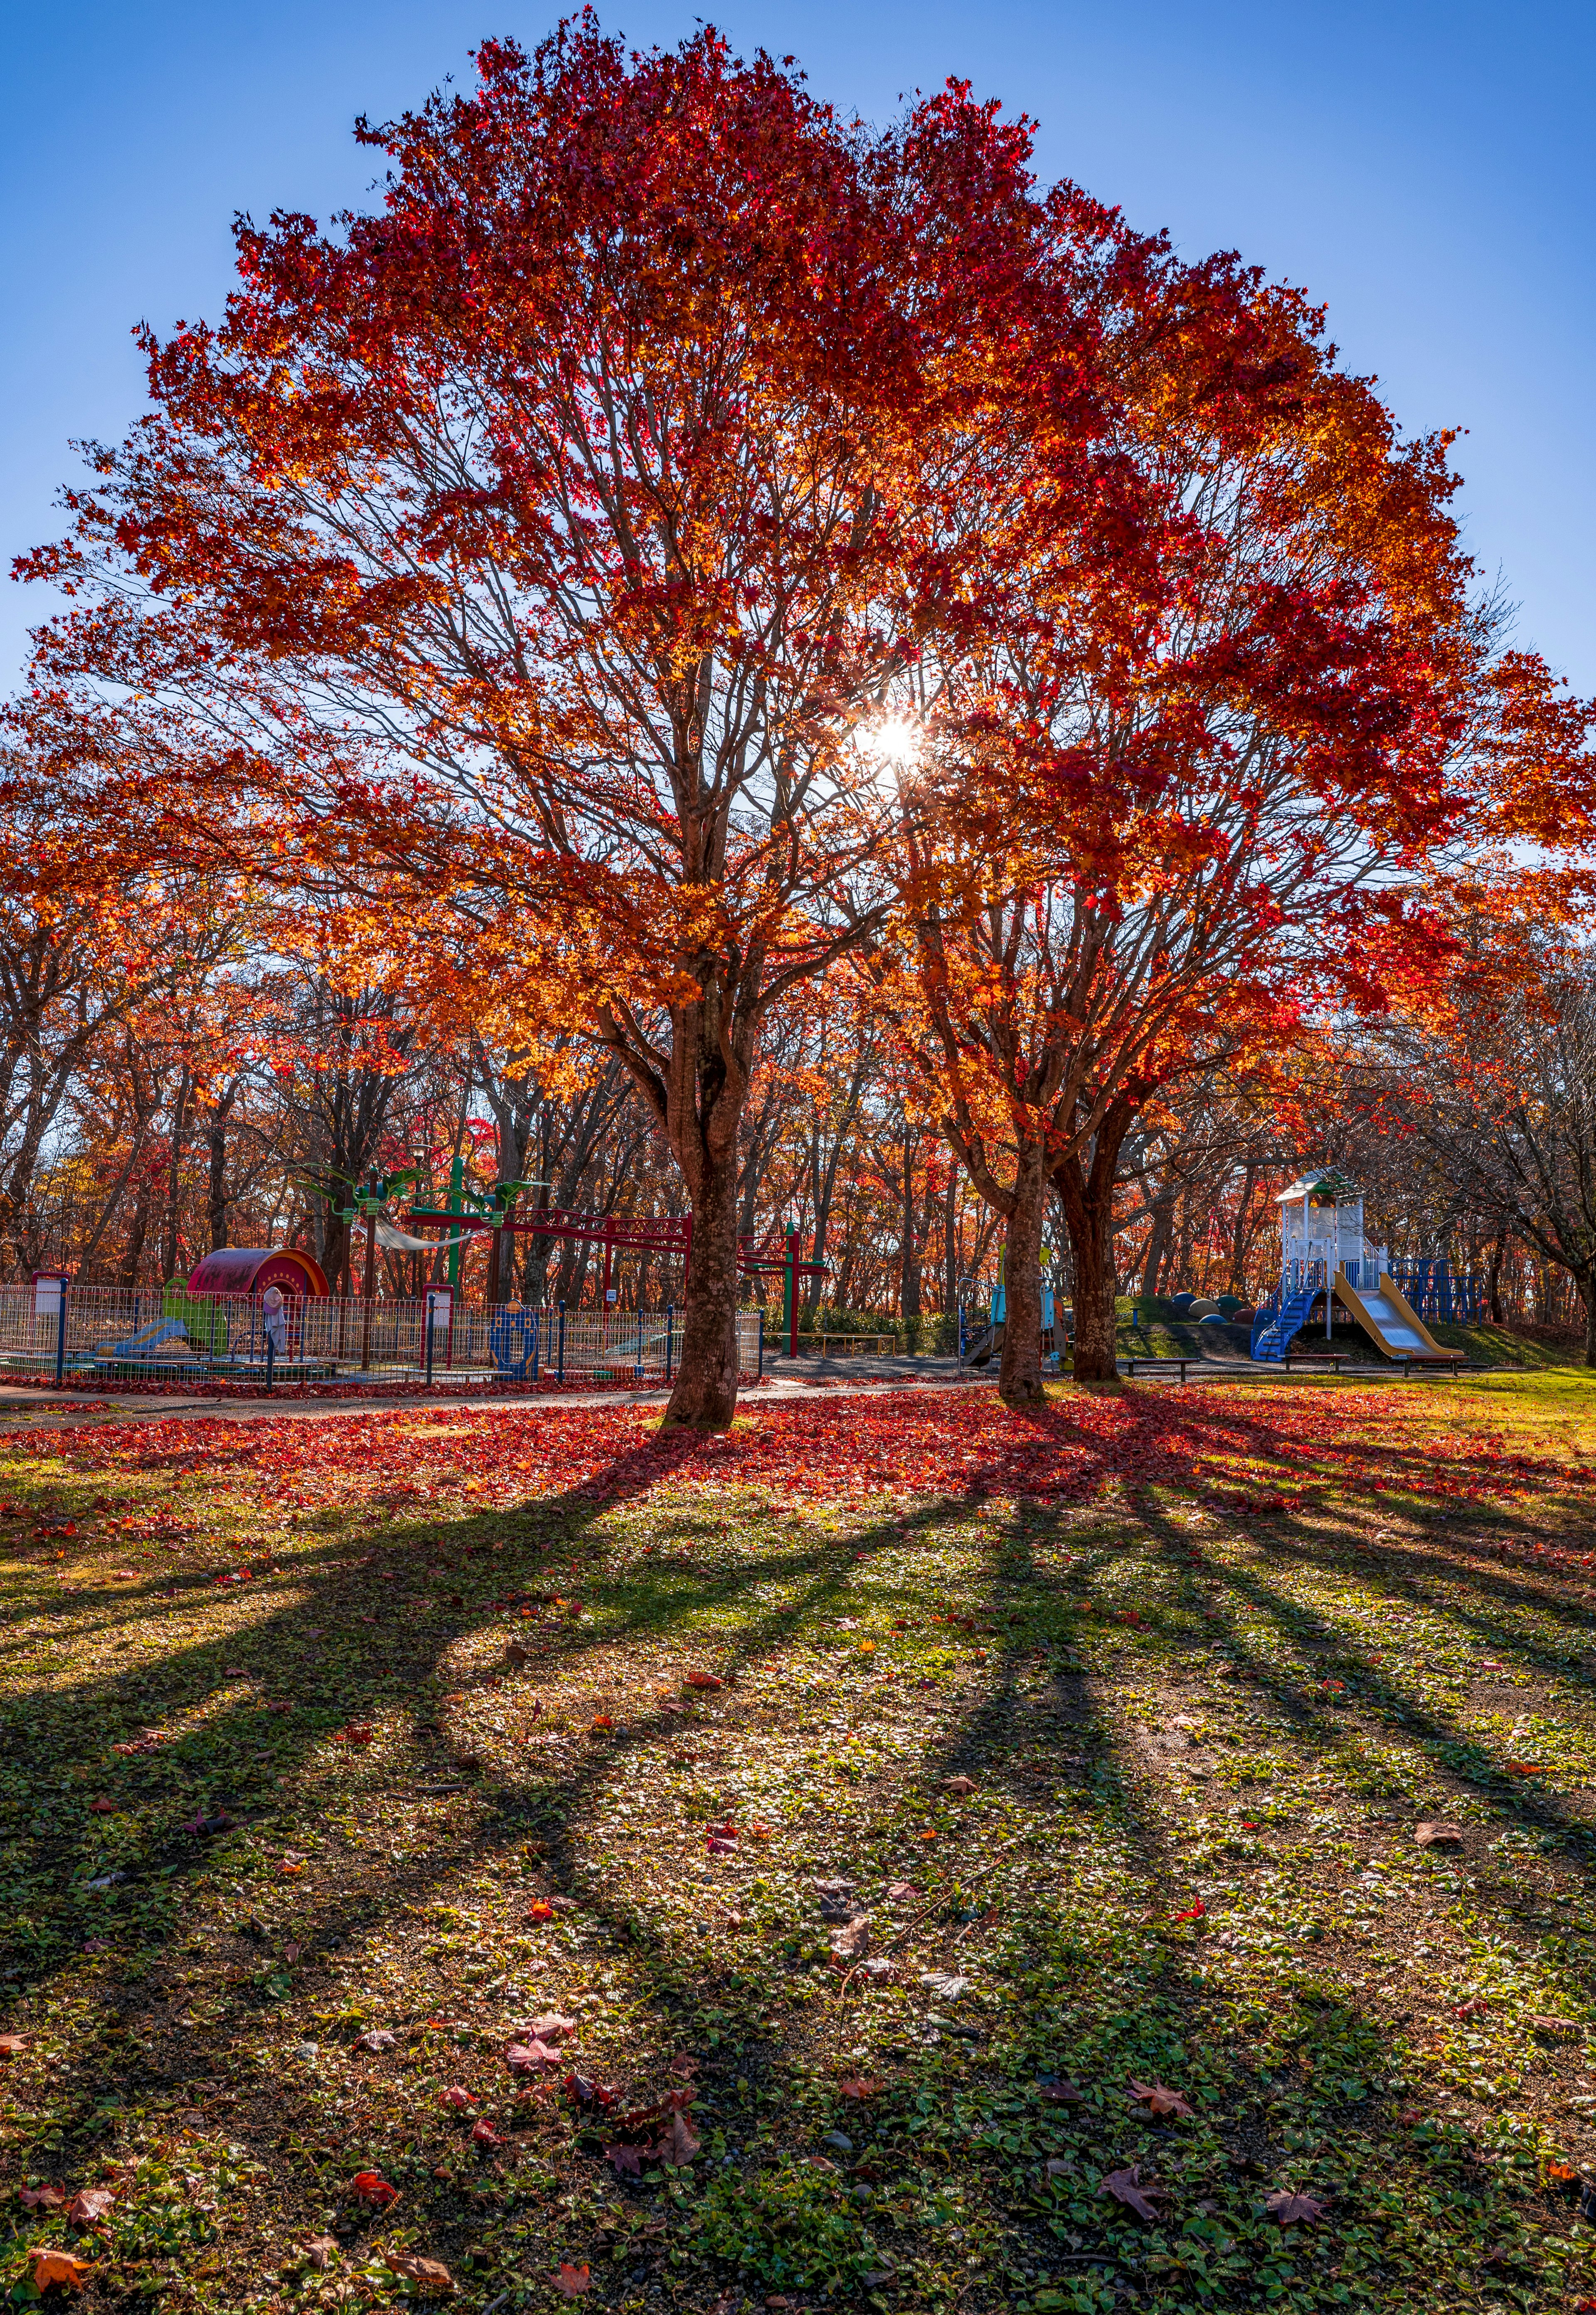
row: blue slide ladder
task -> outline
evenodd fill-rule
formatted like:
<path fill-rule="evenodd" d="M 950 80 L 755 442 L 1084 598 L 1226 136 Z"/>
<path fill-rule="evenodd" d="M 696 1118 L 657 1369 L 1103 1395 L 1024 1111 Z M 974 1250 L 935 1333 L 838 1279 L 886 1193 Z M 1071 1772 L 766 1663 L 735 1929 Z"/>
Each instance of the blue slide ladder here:
<path fill-rule="evenodd" d="M 1294 1263 L 1289 1265 L 1279 1290 L 1257 1311 L 1252 1324 L 1251 1354 L 1255 1361 L 1283 1362 L 1290 1344 L 1310 1315 L 1318 1298 L 1326 1290 L 1326 1265 L 1322 1263 Z"/>

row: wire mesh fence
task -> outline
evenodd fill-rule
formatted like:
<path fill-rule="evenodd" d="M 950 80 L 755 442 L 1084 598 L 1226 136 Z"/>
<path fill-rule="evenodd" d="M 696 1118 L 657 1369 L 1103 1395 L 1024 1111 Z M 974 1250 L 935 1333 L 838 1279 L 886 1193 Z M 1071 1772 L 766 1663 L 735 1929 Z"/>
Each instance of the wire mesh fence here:
<path fill-rule="evenodd" d="M 439 1292 L 411 1299 L 194 1295 L 178 1283 L 160 1289 L 89 1288 L 43 1277 L 30 1286 L 0 1287 L 0 1370 L 66 1385 L 190 1382 L 281 1387 L 351 1382 L 447 1383 L 460 1388 L 501 1385 L 669 1383 L 679 1358 L 682 1326 L 678 1311 L 568 1311 L 562 1306 L 466 1306 Z M 763 1372 L 763 1314 L 741 1312 L 736 1321 L 740 1367 L 749 1376 Z"/>

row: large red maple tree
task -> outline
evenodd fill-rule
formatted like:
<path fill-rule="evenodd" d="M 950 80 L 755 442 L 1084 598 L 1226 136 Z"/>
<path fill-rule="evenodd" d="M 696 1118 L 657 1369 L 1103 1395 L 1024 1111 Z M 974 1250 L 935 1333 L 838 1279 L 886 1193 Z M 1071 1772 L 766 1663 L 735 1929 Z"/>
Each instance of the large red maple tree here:
<path fill-rule="evenodd" d="M 1339 368 L 1317 310 L 1227 258 L 1192 267 L 1114 225 L 1103 236 L 1092 300 L 1100 335 L 1088 458 L 1059 457 L 1058 407 L 1078 391 L 1081 297 L 1076 268 L 1057 297 L 1033 296 L 1006 395 L 1010 455 L 967 477 L 946 513 L 950 561 L 980 538 L 981 582 L 953 652 L 936 636 L 900 687 L 919 757 L 902 772 L 892 861 L 899 906 L 860 951 L 971 1178 L 1005 1218 L 1007 1318 L 999 1388 L 1014 1405 L 1040 1398 L 1039 1253 L 1049 1192 L 1060 1204 L 1073 1253 L 1077 1379 L 1115 1375 L 1114 1197 L 1124 1140 L 1148 1101 L 1219 1063 L 1237 1071 L 1328 1019 L 1374 1010 L 1446 969 L 1453 940 L 1437 896 L 1459 863 L 1521 836 L 1543 846 L 1583 842 L 1592 831 L 1592 767 L 1582 718 L 1530 655 L 1502 654 L 1447 506 L 1456 485 L 1443 438 L 1405 441 L 1370 385 Z"/>
<path fill-rule="evenodd" d="M 204 804 L 165 813 L 165 840 L 205 846 L 208 817 L 256 835 L 255 860 L 286 884 L 321 874 L 351 896 L 350 938 L 369 953 L 393 933 L 397 971 L 478 994 L 507 1038 L 577 1024 L 625 1063 L 681 1166 L 694 1216 L 680 1370 L 667 1423 L 724 1424 L 735 1404 L 737 1134 L 769 1008 L 859 936 L 833 897 L 880 835 L 850 734 L 920 638 L 903 625 L 927 448 L 981 402 L 981 353 L 1023 279 L 1034 215 L 1023 134 L 952 88 L 886 137 L 837 120 L 787 66 L 737 62 L 710 30 L 669 52 L 630 57 L 584 15 L 528 57 L 508 43 L 478 53 L 479 85 L 366 135 L 392 163 L 382 207 L 326 235 L 298 215 L 239 228 L 239 284 L 224 322 L 149 344 L 153 411 L 76 501 L 74 537 L 30 566 L 92 599 L 47 643 L 41 665 L 56 683 L 97 673 L 132 687 L 184 732 L 161 760 Z"/>

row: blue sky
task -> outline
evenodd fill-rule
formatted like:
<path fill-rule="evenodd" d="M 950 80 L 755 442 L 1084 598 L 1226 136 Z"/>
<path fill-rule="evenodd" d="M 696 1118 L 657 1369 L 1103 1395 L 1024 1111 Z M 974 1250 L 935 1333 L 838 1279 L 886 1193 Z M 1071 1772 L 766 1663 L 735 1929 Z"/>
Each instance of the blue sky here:
<path fill-rule="evenodd" d="M 1502 6 L 1122 0 L 1113 8 L 990 0 L 975 8 L 837 0 L 737 0 L 714 15 L 737 46 L 797 54 L 818 93 L 880 120 L 904 92 L 958 75 L 1037 118 L 1043 174 L 1070 174 L 1144 228 L 1167 226 L 1185 255 L 1231 246 L 1324 301 L 1348 362 L 1373 374 L 1408 430 L 1455 426 L 1470 551 L 1518 606 L 1518 641 L 1538 648 L 1583 690 L 1596 690 L 1592 580 L 1596 560 L 1596 475 L 1592 454 L 1596 343 L 1595 11 L 1570 4 Z M 217 314 L 229 280 L 233 211 L 330 210 L 359 200 L 375 171 L 349 132 L 358 112 L 381 118 L 416 102 L 446 75 L 469 78 L 469 49 L 485 34 L 536 40 L 554 17 L 519 0 L 279 0 L 272 5 L 4 2 L 0 93 L 0 559 L 58 530 L 54 490 L 75 473 L 71 438 L 119 435 L 142 405 L 143 378 L 129 329 Z M 634 41 L 674 40 L 692 25 L 689 12 L 609 2 L 602 20 Z M 37 593 L 0 586 L 0 682 L 15 679 Z"/>

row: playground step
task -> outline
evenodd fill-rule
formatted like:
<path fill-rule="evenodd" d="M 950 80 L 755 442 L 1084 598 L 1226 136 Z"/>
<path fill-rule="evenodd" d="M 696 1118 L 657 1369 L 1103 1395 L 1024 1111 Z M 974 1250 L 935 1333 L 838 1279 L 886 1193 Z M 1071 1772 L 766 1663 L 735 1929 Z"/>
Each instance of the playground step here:
<path fill-rule="evenodd" d="M 1290 1296 L 1275 1316 L 1261 1311 L 1253 1335 L 1252 1353 L 1255 1360 L 1283 1363 L 1290 1345 L 1312 1310 L 1320 1289 L 1302 1290 Z"/>

